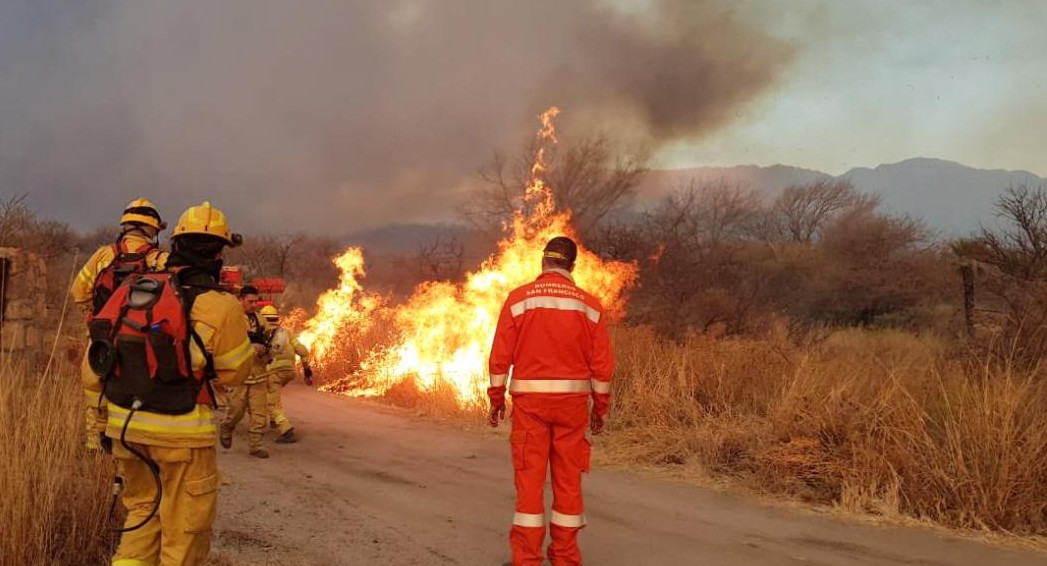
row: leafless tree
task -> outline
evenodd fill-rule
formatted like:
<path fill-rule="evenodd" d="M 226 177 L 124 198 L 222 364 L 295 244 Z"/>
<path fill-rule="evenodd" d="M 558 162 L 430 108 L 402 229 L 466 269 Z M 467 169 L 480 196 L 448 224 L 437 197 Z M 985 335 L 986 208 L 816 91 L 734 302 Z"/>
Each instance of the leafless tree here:
<path fill-rule="evenodd" d="M 229 263 L 242 264 L 251 276 L 286 277 L 290 271 L 296 254 L 305 240 L 305 236 L 301 234 L 262 234 L 257 236 L 246 238 L 243 247 L 232 249 L 228 254 Z"/>
<path fill-rule="evenodd" d="M 972 309 L 977 316 L 973 322 L 980 322 L 999 333 L 1002 339 L 990 342 L 1003 345 L 997 353 L 1005 363 L 1040 364 L 1047 354 L 1047 186 L 1032 187 L 1020 185 L 1010 187 L 1001 194 L 996 203 L 998 224 L 995 230 L 983 226 L 976 236 L 954 242 L 950 249 L 961 265 L 970 265 L 972 281 L 977 290 Z"/>
<path fill-rule="evenodd" d="M 772 223 L 778 236 L 788 241 L 807 244 L 812 243 L 836 216 L 849 209 L 875 209 L 879 204 L 879 198 L 859 193 L 848 180 L 824 179 L 807 184 L 790 186 L 775 200 L 771 212 Z"/>
<path fill-rule="evenodd" d="M 707 184 L 698 184 L 692 181 L 688 187 L 667 198 L 662 207 L 662 218 L 696 245 L 715 244 L 725 240 L 743 239 L 751 235 L 761 210 L 760 202 L 753 191 L 744 185 L 722 180 Z"/>
<path fill-rule="evenodd" d="M 616 153 L 607 137 L 595 136 L 568 143 L 563 147 L 545 154 L 547 165 L 544 180 L 551 189 L 557 208 L 572 211 L 576 227 L 583 236 L 589 234 L 606 218 L 629 198 L 643 174 L 647 171 L 648 152 Z M 481 183 L 460 208 L 461 216 L 475 227 L 489 233 L 497 232 L 523 204 L 522 200 L 530 175 L 536 149 L 532 144 L 512 160 L 499 153 L 480 172 Z"/>
<path fill-rule="evenodd" d="M 463 242 L 458 237 L 450 237 L 436 236 L 436 237 L 420 245 L 416 257 L 420 274 L 423 278 L 436 281 L 454 279 L 462 275 L 464 271 L 465 249 Z"/>
<path fill-rule="evenodd" d="M 114 225 L 101 225 L 88 232 L 81 235 L 78 240 L 78 246 L 82 254 L 90 254 L 100 246 L 113 244 L 120 232 L 119 227 Z"/>
<path fill-rule="evenodd" d="M 996 203 L 997 216 L 1004 224 L 997 232 L 983 227 L 979 238 L 984 248 L 985 255 L 982 259 L 996 266 L 1007 274 L 1027 280 L 1041 279 L 1047 276 L 1047 187 L 1042 186 L 1034 188 L 1023 185 L 1008 188 Z"/>
<path fill-rule="evenodd" d="M 28 207 L 26 195 L 16 195 L 0 201 L 0 247 L 7 246 L 19 246 L 24 244 L 17 240 L 23 237 L 35 220 L 35 213 Z"/>

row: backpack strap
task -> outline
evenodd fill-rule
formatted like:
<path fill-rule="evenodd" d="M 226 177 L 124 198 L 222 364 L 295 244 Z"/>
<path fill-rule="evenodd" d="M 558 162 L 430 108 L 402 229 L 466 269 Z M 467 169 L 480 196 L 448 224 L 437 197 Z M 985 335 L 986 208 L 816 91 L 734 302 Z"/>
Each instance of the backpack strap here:
<path fill-rule="evenodd" d="M 212 405 L 217 409 L 217 403 L 213 388 L 210 382 L 217 377 L 213 357 L 207 350 L 201 336 L 196 331 L 191 316 L 191 312 L 196 299 L 204 292 L 221 289 L 216 285 L 183 282 L 178 273 L 184 268 L 176 268 L 171 271 L 171 282 L 179 291 L 183 301 L 190 339 L 195 342 L 205 361 L 203 383 L 211 397 Z M 187 361 L 191 362 L 191 352 L 187 352 Z"/>

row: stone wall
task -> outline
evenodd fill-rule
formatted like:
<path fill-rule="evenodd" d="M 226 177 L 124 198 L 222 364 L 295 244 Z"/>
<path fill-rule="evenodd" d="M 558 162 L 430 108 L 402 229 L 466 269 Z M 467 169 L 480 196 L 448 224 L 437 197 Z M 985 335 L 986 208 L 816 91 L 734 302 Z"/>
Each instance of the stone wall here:
<path fill-rule="evenodd" d="M 0 348 L 5 352 L 15 352 L 37 354 L 44 350 L 44 334 L 43 330 L 47 315 L 45 298 L 47 275 L 47 267 L 43 260 L 28 251 L 15 248 L 0 248 L 0 268 L 6 268 L 6 273 L 0 273 L 0 282 L 3 300 L 0 322 Z"/>

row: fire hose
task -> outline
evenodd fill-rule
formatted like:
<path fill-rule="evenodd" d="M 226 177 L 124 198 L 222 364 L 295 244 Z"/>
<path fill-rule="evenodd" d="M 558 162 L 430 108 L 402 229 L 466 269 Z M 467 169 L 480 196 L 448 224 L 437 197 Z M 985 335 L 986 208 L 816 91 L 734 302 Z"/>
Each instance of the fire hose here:
<path fill-rule="evenodd" d="M 134 531 L 143 527 L 155 517 L 159 509 L 163 492 L 159 469 L 159 465 L 126 441 L 126 435 L 130 421 L 137 410 L 141 408 L 143 404 L 141 400 L 135 399 L 122 428 L 120 439 L 122 446 L 144 463 L 152 473 L 157 492 L 152 509 L 147 517 L 133 527 L 109 528 L 111 532 L 124 533 Z M 122 476 L 115 476 L 113 484 L 113 497 L 109 512 L 109 521 L 112 522 L 117 501 L 124 488 Z"/>

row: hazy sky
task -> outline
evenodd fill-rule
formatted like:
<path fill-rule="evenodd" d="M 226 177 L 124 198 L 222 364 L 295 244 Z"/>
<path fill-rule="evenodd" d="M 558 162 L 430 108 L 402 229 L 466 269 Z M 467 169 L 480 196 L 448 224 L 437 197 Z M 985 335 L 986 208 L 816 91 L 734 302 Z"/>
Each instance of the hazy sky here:
<path fill-rule="evenodd" d="M 660 166 L 780 162 L 834 172 L 918 156 L 942 157 L 981 167 L 1019 168 L 1047 174 L 1042 132 L 1047 126 L 1047 33 L 1047 1 L 773 0 L 532 0 L 391 0 L 384 2 L 252 0 L 160 2 L 89 0 L 0 0 L 0 195 L 27 193 L 44 215 L 87 227 L 112 222 L 121 206 L 140 193 L 157 199 L 168 216 L 204 197 L 229 210 L 241 230 L 303 230 L 341 234 L 384 223 L 451 219 L 477 169 L 497 150 L 510 150 L 526 140 L 536 113 L 552 103 L 562 107 L 566 135 L 600 130 L 653 145 Z"/>
<path fill-rule="evenodd" d="M 851 0 L 774 2 L 746 3 L 748 20 L 773 36 L 798 46 L 797 55 L 776 88 L 764 92 L 758 100 L 738 112 L 733 124 L 699 141 L 675 143 L 660 154 L 662 164 L 679 167 L 695 164 L 782 163 L 840 174 L 855 166 L 872 166 L 917 156 L 940 157 L 983 168 L 1025 169 L 1045 176 L 1047 170 L 1047 0 L 1004 0 L 1000 2 L 953 0 Z"/>

